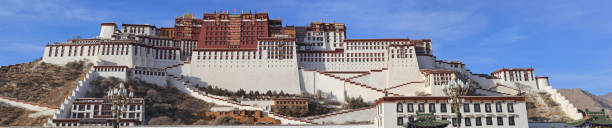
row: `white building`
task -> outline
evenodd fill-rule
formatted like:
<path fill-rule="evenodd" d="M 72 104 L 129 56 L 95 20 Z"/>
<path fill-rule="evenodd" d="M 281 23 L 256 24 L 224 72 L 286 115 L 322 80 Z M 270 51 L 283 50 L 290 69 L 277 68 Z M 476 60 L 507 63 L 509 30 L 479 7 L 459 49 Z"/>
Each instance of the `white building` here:
<path fill-rule="evenodd" d="M 448 103 L 449 97 L 422 96 L 424 97 L 384 97 L 378 100 L 375 105 L 377 113 L 374 120 L 376 127 L 383 128 L 402 128 L 410 122 L 416 120 L 416 113 L 434 113 L 436 119 L 443 120 L 449 120 L 451 123 L 446 127 L 455 127 L 460 125 L 467 128 L 471 127 L 480 128 L 490 127 L 509 128 L 528 128 L 527 114 L 525 102 L 525 97 L 520 97 L 506 96 L 502 97 L 492 96 L 470 96 L 462 97 L 464 100 L 464 104 L 459 109 L 462 115 L 461 124 L 457 124 L 456 119 L 457 117 L 452 108 L 450 103 Z"/>
<path fill-rule="evenodd" d="M 70 111 L 69 117 L 63 118 L 52 119 L 52 126 L 60 127 L 69 126 L 112 126 L 113 122 L 116 116 L 114 112 L 111 111 L 113 104 L 106 99 L 102 98 L 77 98 L 72 103 Z M 145 104 L 143 98 L 134 98 L 128 105 L 124 106 L 124 110 L 121 115 L 119 115 L 121 119 L 119 123 L 120 126 L 129 126 L 142 125 L 145 118 Z"/>
<path fill-rule="evenodd" d="M 43 63 L 64 64 L 71 61 L 84 60 L 96 63 L 96 72 L 103 76 L 112 76 L 124 78 L 137 78 L 166 87 L 170 77 L 178 77 L 187 82 L 200 86 L 214 86 L 232 91 L 240 90 L 265 92 L 269 90 L 294 94 L 308 93 L 313 94 L 320 92 L 327 98 L 341 102 L 350 97 L 361 97 L 368 102 L 374 102 L 383 96 L 413 96 L 420 95 L 443 96 L 441 86 L 448 82 L 452 73 L 462 80 L 472 80 L 477 93 L 489 96 L 500 96 L 517 94 L 521 90 L 527 89 L 550 93 L 554 100 L 562 104 L 563 111 L 574 119 L 581 118 L 575 107 L 548 85 L 548 77 L 536 77 L 532 68 L 501 69 L 488 74 L 473 74 L 462 62 L 438 60 L 434 54 L 431 39 L 412 40 L 407 38 L 391 39 L 346 39 L 346 28 L 343 23 L 315 23 L 307 27 L 296 27 L 294 37 L 285 34 L 281 36 L 257 37 L 256 42 L 245 48 L 203 47 L 198 40 L 176 39 L 160 36 L 160 30 L 154 26 L 145 24 L 123 24 L 119 29 L 115 23 L 102 23 L 99 37 L 92 39 L 77 39 L 46 45 L 43 57 Z M 226 27 L 237 26 L 238 20 L 234 24 L 222 23 L 227 26 L 207 28 L 212 32 L 230 30 Z M 231 28 L 231 40 L 240 44 L 240 32 L 233 32 L 243 28 Z M 217 38 L 212 36 L 208 39 L 217 44 Z M 122 70 L 106 70 L 115 68 L 120 66 Z M 207 33 L 211 35 L 218 33 Z"/>

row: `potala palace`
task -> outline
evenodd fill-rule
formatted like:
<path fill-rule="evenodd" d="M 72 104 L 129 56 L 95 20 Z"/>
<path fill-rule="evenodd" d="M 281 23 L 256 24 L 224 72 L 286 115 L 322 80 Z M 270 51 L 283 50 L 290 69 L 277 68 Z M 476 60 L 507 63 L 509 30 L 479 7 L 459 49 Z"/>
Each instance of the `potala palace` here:
<path fill-rule="evenodd" d="M 283 26 L 281 19 L 270 19 L 267 13 L 257 12 L 232 13 L 228 12 L 205 13 L 201 19 L 189 14 L 176 18 L 174 27 L 158 27 L 147 24 L 128 24 L 102 23 L 99 36 L 88 39 L 75 39 L 49 44 L 44 49 L 43 62 L 55 64 L 65 64 L 72 61 L 84 60 L 94 64 L 94 68 L 89 71 L 86 78 L 60 108 L 53 118 L 65 118 L 74 99 L 83 97 L 88 88 L 88 81 L 96 76 L 113 77 L 124 79 L 136 78 L 162 86 L 173 86 L 197 98 L 217 104 L 232 106 L 239 109 L 264 110 L 264 108 L 221 100 L 224 97 L 202 94 L 192 87 L 214 86 L 234 91 L 240 90 L 265 92 L 269 90 L 282 91 L 292 94 L 309 94 L 322 93 L 328 98 L 343 102 L 349 97 L 362 97 L 364 100 L 377 105 L 363 110 L 347 112 L 337 115 L 297 119 L 270 114 L 271 117 L 279 119 L 285 124 L 302 124 L 352 120 L 370 120 L 380 127 L 399 127 L 396 122 L 408 122 L 409 113 L 404 118 L 396 114 L 397 103 L 412 104 L 416 107 L 421 103 L 425 104 L 423 111 L 428 111 L 446 101 L 441 87 L 451 80 L 451 74 L 455 74 L 460 80 L 471 80 L 476 93 L 489 97 L 480 97 L 465 98 L 471 102 L 483 106 L 482 123 L 486 125 L 484 111 L 490 101 L 495 108 L 497 100 L 504 109 L 504 113 L 495 115 L 504 118 L 504 127 L 509 127 L 506 118 L 512 117 L 513 124 L 516 116 L 517 127 L 527 126 L 524 98 L 511 96 L 517 94 L 522 90 L 536 91 L 549 93 L 556 102 L 560 103 L 566 115 L 573 119 L 583 118 L 574 106 L 549 85 L 547 76 L 534 76 L 534 68 L 503 68 L 487 74 L 476 74 L 467 69 L 465 64 L 458 61 L 437 60 L 431 40 L 402 38 L 384 39 L 362 39 L 346 35 L 347 27 L 342 23 L 311 22 L 306 26 Z M 470 125 L 477 126 L 475 121 L 479 114 L 475 114 Z M 443 115 L 439 118 L 452 118 L 453 114 Z M 425 95 L 430 98 L 420 99 L 412 98 Z M 506 111 L 506 106 L 512 107 L 512 112 Z M 409 111 L 403 107 L 402 112 Z"/>

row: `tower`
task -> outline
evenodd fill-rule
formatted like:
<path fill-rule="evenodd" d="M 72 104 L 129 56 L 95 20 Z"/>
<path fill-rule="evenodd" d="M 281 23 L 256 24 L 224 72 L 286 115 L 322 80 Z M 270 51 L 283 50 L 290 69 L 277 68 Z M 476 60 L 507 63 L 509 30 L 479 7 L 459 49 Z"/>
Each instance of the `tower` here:
<path fill-rule="evenodd" d="M 102 23 L 101 25 L 101 29 L 99 37 L 101 39 L 111 39 L 112 37 L 112 36 L 117 29 L 117 25 L 114 23 Z"/>

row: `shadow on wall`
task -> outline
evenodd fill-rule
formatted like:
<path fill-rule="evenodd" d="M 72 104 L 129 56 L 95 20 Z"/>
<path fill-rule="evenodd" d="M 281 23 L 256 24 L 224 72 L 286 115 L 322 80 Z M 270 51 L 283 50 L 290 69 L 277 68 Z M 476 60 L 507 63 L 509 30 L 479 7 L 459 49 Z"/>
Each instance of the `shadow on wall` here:
<path fill-rule="evenodd" d="M 100 59 L 100 61 L 103 63 L 100 65 L 109 66 L 118 66 L 117 63 L 113 62 Z"/>

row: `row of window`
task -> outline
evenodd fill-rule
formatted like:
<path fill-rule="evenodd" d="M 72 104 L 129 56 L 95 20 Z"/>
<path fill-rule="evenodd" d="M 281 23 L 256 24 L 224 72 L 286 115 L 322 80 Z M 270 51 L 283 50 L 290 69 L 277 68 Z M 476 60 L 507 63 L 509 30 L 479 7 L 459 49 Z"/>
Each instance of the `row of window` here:
<path fill-rule="evenodd" d="M 91 110 L 91 109 L 93 105 L 93 110 L 99 110 L 101 107 L 104 111 L 104 109 L 110 109 L 111 105 L 105 105 L 96 104 L 92 105 L 71 105 L 73 106 L 73 110 L 77 110 L 82 111 L 87 110 Z M 142 105 L 127 105 L 123 107 L 127 109 L 130 111 L 141 110 Z"/>
<path fill-rule="evenodd" d="M 463 112 L 471 112 L 471 105 L 473 108 L 473 112 L 481 112 L 481 107 L 480 103 L 475 103 L 472 105 L 468 103 L 464 104 L 463 105 Z M 431 114 L 432 113 L 436 112 L 436 104 L 434 103 L 429 103 L 428 106 L 428 110 Z M 418 103 L 417 110 L 418 108 L 417 112 L 425 112 L 425 103 Z M 502 103 L 495 103 L 495 111 L 498 112 L 503 112 Z M 404 112 L 404 104 L 400 103 L 397 103 L 397 109 L 396 109 L 398 113 Z M 441 112 L 448 112 L 446 103 L 442 103 L 439 105 L 440 111 Z M 514 112 L 514 104 L 512 103 L 508 103 L 506 104 L 507 108 L 507 112 Z M 491 103 L 486 103 L 484 104 L 485 108 L 485 112 L 489 113 L 492 112 L 491 105 Z M 414 112 L 413 104 L 411 103 L 407 103 L 406 106 L 407 112 Z M 451 106 L 451 112 L 454 113 L 455 111 Z"/>
<path fill-rule="evenodd" d="M 95 71 L 98 72 L 123 72 L 127 69 L 125 68 L 96 68 Z"/>
<path fill-rule="evenodd" d="M 149 71 L 145 71 L 135 70 L 134 73 L 138 75 L 146 75 L 161 76 L 165 76 L 165 72 L 159 72 Z"/>
<path fill-rule="evenodd" d="M 307 102 L 305 101 L 275 101 L 276 104 L 307 104 Z"/>
<path fill-rule="evenodd" d="M 358 46 L 356 45 L 365 46 L 387 46 L 391 44 L 410 44 L 407 42 L 347 42 L 347 46 Z"/>
<path fill-rule="evenodd" d="M 447 82 L 451 80 L 451 74 L 449 73 L 434 73 L 429 75 L 431 78 L 433 75 L 433 85 L 446 85 L 449 83 Z"/>
<path fill-rule="evenodd" d="M 474 124 L 474 126 L 483 126 L 482 117 L 475 117 L 473 122 L 472 121 L 472 118 L 464 118 L 464 120 L 460 121 L 464 123 L 464 126 L 472 126 L 472 123 L 475 123 Z M 496 125 L 501 126 L 505 125 L 504 124 L 504 117 L 496 117 Z M 495 125 L 493 123 L 493 117 L 485 117 L 485 122 L 487 126 Z M 510 126 L 514 126 L 515 124 L 515 117 L 513 116 L 511 116 L 507 118 L 508 124 Z M 399 126 L 403 126 L 404 124 L 404 118 L 402 117 L 398 117 L 397 120 L 397 125 Z M 455 128 L 458 124 L 457 118 L 451 118 L 452 126 L 455 126 Z M 414 120 L 414 118 L 410 117 L 409 119 L 408 117 L 408 122 L 413 122 Z M 447 120 L 446 118 L 442 118 L 442 120 Z M 409 126 L 409 128 L 412 127 L 414 126 Z"/>
<path fill-rule="evenodd" d="M 52 46 L 49 49 L 48 57 L 49 56 L 53 56 L 57 57 L 59 51 L 59 56 L 62 57 L 64 56 L 65 48 L 63 47 L 68 47 L 68 51 L 67 56 L 77 56 L 77 52 L 78 54 L 78 56 L 83 56 L 83 53 L 85 46 Z M 88 50 L 87 52 L 87 56 L 94 56 L 95 54 L 96 46 L 87 46 Z M 59 48 L 61 47 L 61 49 Z"/>
<path fill-rule="evenodd" d="M 505 72 L 500 72 L 492 75 L 504 79 L 504 81 L 531 81 L 535 80 L 533 73 L 533 71 L 503 71 Z M 501 77 L 503 76 L 508 76 L 506 77 Z"/>
<path fill-rule="evenodd" d="M 385 58 L 381 57 L 376 57 L 378 58 L 300 58 L 299 61 L 302 62 L 381 62 L 385 61 Z"/>
<path fill-rule="evenodd" d="M 297 54 L 301 57 L 380 57 L 384 56 L 384 53 L 299 53 L 301 54 Z"/>
<path fill-rule="evenodd" d="M 153 29 L 146 27 L 148 28 L 142 27 L 126 27 L 123 29 L 123 33 L 128 33 L 129 30 L 129 33 L 144 34 L 146 30 L 152 30 L 156 32 L 157 34 L 158 32 L 158 30 L 157 29 Z"/>

